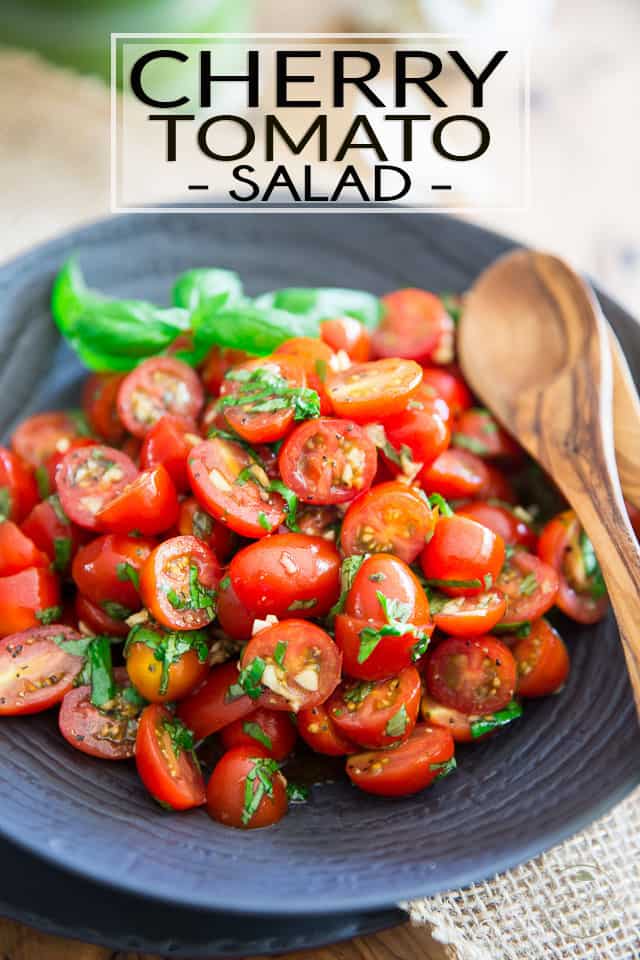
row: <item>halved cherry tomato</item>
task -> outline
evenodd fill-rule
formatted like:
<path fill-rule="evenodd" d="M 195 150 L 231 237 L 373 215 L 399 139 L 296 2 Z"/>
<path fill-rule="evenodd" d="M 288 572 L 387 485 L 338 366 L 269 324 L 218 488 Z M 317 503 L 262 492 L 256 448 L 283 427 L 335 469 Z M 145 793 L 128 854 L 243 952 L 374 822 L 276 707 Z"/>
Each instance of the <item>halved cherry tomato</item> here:
<path fill-rule="evenodd" d="M 506 609 L 506 598 L 497 590 L 492 590 L 471 597 L 467 596 L 447 597 L 431 598 L 431 608 L 435 626 L 447 634 L 455 636 L 475 636 L 489 632 L 503 619 Z"/>
<path fill-rule="evenodd" d="M 350 316 L 340 316 L 323 321 L 320 325 L 320 337 L 332 350 L 337 352 L 343 350 L 353 362 L 360 363 L 368 361 L 371 355 L 371 336 L 367 328 L 355 318 Z"/>
<path fill-rule="evenodd" d="M 111 604 L 125 608 L 128 615 L 140 609 L 142 605 L 138 588 L 140 570 L 156 545 L 154 540 L 109 534 L 98 537 L 79 549 L 74 559 L 72 567 L 72 577 L 79 591 L 94 603 L 101 606 L 104 602 L 107 610 Z"/>
<path fill-rule="evenodd" d="M 187 460 L 191 449 L 203 441 L 195 431 L 195 424 L 188 425 L 182 418 L 167 415 L 160 418 L 145 436 L 140 453 L 140 465 L 143 470 L 162 464 L 169 474 L 178 491 L 182 493 L 189 489 L 189 480 L 187 470 Z"/>
<path fill-rule="evenodd" d="M 296 717 L 298 733 L 314 752 L 331 756 L 342 756 L 357 752 L 360 748 L 342 736 L 328 714 L 326 702 L 298 712 Z"/>
<path fill-rule="evenodd" d="M 406 796 L 423 790 L 438 778 L 454 754 L 454 740 L 449 732 L 420 723 L 414 729 L 407 740 L 389 749 L 356 754 L 347 759 L 346 772 L 352 782 L 363 791 L 383 796 Z"/>
<path fill-rule="evenodd" d="M 124 379 L 124 374 L 92 374 L 86 379 L 82 393 L 82 405 L 85 416 L 92 431 L 106 443 L 116 445 L 122 440 L 125 432 L 118 415 L 117 404 L 117 397 L 120 385 Z"/>
<path fill-rule="evenodd" d="M 314 706 L 327 700 L 340 681 L 341 655 L 339 649 L 329 635 L 319 627 L 302 620 L 291 619 L 261 630 L 252 637 L 243 652 L 240 663 L 243 670 L 249 670 L 261 675 L 255 679 L 262 688 L 258 705 L 273 709 L 294 712 Z"/>
<path fill-rule="evenodd" d="M 433 535 L 423 551 L 420 560 L 425 577 L 438 589 L 450 596 L 474 596 L 485 592 L 493 586 L 503 567 L 505 556 L 505 544 L 500 536 L 476 521 L 455 515 L 441 517 L 436 524 Z"/>
<path fill-rule="evenodd" d="M 138 473 L 136 466 L 128 456 L 115 448 L 99 445 L 72 450 L 66 455 L 61 464 L 57 476 L 58 493 L 63 510 L 70 520 L 85 528 L 93 530 L 98 529 L 97 514 L 134 480 Z"/>
<path fill-rule="evenodd" d="M 257 743 L 255 747 L 239 746 L 229 751 L 218 761 L 207 786 L 207 810 L 212 818 L 230 827 L 249 829 L 267 827 L 279 821 L 287 813 L 288 803 L 285 779 L 275 763 Z M 247 794 L 253 798 L 253 803 L 247 803 Z"/>
<path fill-rule="evenodd" d="M 341 419 L 320 418 L 308 421 L 296 428 L 283 443 L 279 456 L 280 473 L 285 484 L 292 489 L 303 502 L 318 504 L 335 504 L 352 500 L 370 487 L 376 471 L 377 461 L 376 448 L 363 429 L 353 422 Z"/>
<path fill-rule="evenodd" d="M 193 732 L 196 740 L 199 741 L 223 728 L 236 720 L 244 718 L 256 708 L 256 704 L 248 695 L 237 692 L 234 688 L 238 686 L 239 668 L 237 661 L 230 661 L 212 668 L 203 684 L 185 699 L 178 704 L 177 714 Z"/>
<path fill-rule="evenodd" d="M 239 600 L 232 586 L 230 577 L 227 575 L 220 581 L 217 599 L 217 617 L 221 628 L 230 638 L 240 643 L 245 643 L 250 639 L 255 618 L 253 614 Z"/>
<path fill-rule="evenodd" d="M 131 687 L 125 668 L 115 668 L 114 675 L 117 691 L 113 702 L 107 708 L 94 706 L 91 702 L 91 685 L 84 685 L 71 690 L 65 696 L 61 705 L 58 720 L 61 733 L 72 746 L 84 753 L 101 759 L 116 760 L 128 759 L 134 756 L 139 714 L 141 710 L 141 702 L 135 698 L 127 699 L 126 690 Z"/>
<path fill-rule="evenodd" d="M 84 657 L 67 652 L 58 643 L 81 640 L 80 634 L 68 627 L 60 625 L 39 626 L 4 637 L 0 642 L 0 716 L 39 713 L 60 702 L 73 685 L 84 664 Z"/>
<path fill-rule="evenodd" d="M 219 405 L 227 422 L 238 435 L 248 442 L 255 444 L 275 442 L 285 436 L 294 421 L 295 412 L 293 404 L 287 402 L 283 392 L 290 389 L 299 390 L 306 386 L 304 370 L 295 357 L 275 356 L 253 359 L 227 372 L 221 387 Z M 266 404 L 278 407 L 268 411 L 260 410 Z M 251 378 L 266 378 L 260 381 Z M 234 399 L 242 402 L 234 404 Z M 273 380 L 274 386 L 269 385 Z"/>
<path fill-rule="evenodd" d="M 429 694 L 442 704 L 464 713 L 486 715 L 502 709 L 512 700 L 515 691 L 517 675 L 516 662 L 509 648 L 495 638 L 487 635 L 473 638 L 447 637 L 429 653 L 425 677 Z"/>
<path fill-rule="evenodd" d="M 360 364 L 355 364 L 344 371 L 328 373 L 326 384 L 326 388 L 335 411 L 340 417 L 350 418 L 359 422 L 364 422 L 383 416 L 390 416 L 406 409 L 408 402 L 417 390 L 422 378 L 422 369 L 413 360 L 393 359 L 389 358 Z"/>
<path fill-rule="evenodd" d="M 423 384 L 432 387 L 439 396 L 443 398 L 449 407 L 453 420 L 457 419 L 463 412 L 472 406 L 472 396 L 463 379 L 452 371 L 441 367 L 423 367 Z"/>
<path fill-rule="evenodd" d="M 60 606 L 60 586 L 57 578 L 49 569 L 30 567 L 12 575 L 0 577 L 0 636 L 6 636 L 41 625 L 37 615 Z"/>
<path fill-rule="evenodd" d="M 226 374 L 230 369 L 241 364 L 250 358 L 242 351 L 219 347 L 215 346 L 211 349 L 200 372 L 200 376 L 208 393 L 215 397 L 219 394 L 220 388 Z"/>
<path fill-rule="evenodd" d="M 323 538 L 294 533 L 277 534 L 251 544 L 233 556 L 229 569 L 232 586 L 239 600 L 255 618 L 271 614 L 279 618 L 320 618 L 327 614 L 340 595 L 340 557 L 335 547 Z"/>
<path fill-rule="evenodd" d="M 38 475 L 38 481 L 41 492 L 54 492 L 57 488 L 57 474 L 66 455 L 73 450 L 85 447 L 94 446 L 97 440 L 87 437 L 77 437 L 69 440 L 60 441 L 58 450 L 50 456 L 40 470 L 45 471 L 47 483 L 42 491 L 43 481 L 43 476 L 39 471 Z"/>
<path fill-rule="evenodd" d="M 351 504 L 344 518 L 340 541 L 344 555 L 371 553 L 393 553 L 406 563 L 412 563 L 420 553 L 433 532 L 434 520 L 430 507 L 422 493 L 399 482 L 388 482 L 377 485 Z"/>
<path fill-rule="evenodd" d="M 558 515 L 547 524 L 541 533 L 538 545 L 538 556 L 555 570 L 559 579 L 559 586 L 555 602 L 564 613 L 579 623 L 588 624 L 596 623 L 604 617 L 608 609 L 609 603 L 605 585 L 592 546 L 586 537 L 574 512 L 569 510 Z"/>
<path fill-rule="evenodd" d="M 412 288 L 391 292 L 382 298 L 386 311 L 380 324 L 373 335 L 373 352 L 380 357 L 402 357 L 424 362 L 449 363 L 453 358 L 453 347 L 454 325 L 440 298 L 428 291 Z"/>
<path fill-rule="evenodd" d="M 570 668 L 569 652 L 558 632 L 544 618 L 532 623 L 529 635 L 517 641 L 513 649 L 518 671 L 517 690 L 518 694 L 526 698 L 543 697 L 555 693 L 565 684 Z"/>
<path fill-rule="evenodd" d="M 158 622 L 171 630 L 191 630 L 200 629 L 211 623 L 215 615 L 215 592 L 220 579 L 220 567 L 213 553 L 203 542 L 194 537 L 179 536 L 168 539 L 155 548 L 144 564 L 140 577 L 140 592 L 144 605 Z"/>
<path fill-rule="evenodd" d="M 144 437 L 151 427 L 162 417 L 168 414 L 192 421 L 197 420 L 204 402 L 204 393 L 198 376 L 187 364 L 173 357 L 159 356 L 145 360 L 126 376 L 119 388 L 117 398 L 118 414 L 126 429 L 136 437 Z"/>
<path fill-rule="evenodd" d="M 258 744 L 264 749 L 267 755 L 281 762 L 291 753 L 296 741 L 296 728 L 288 715 L 281 711 L 272 711 L 259 707 L 244 718 L 236 720 L 222 730 L 220 736 L 221 742 L 226 750 L 241 746 L 253 748 Z"/>
<path fill-rule="evenodd" d="M 16 523 L 20 523 L 40 499 L 37 485 L 31 467 L 16 454 L 0 446 L 0 520 L 11 520 Z"/>
<path fill-rule="evenodd" d="M 500 468 L 490 463 L 485 463 L 486 479 L 480 492 L 472 496 L 480 496 L 482 500 L 497 500 L 507 504 L 517 505 L 518 498 L 511 483 L 500 469 Z"/>
<path fill-rule="evenodd" d="M 408 403 L 404 411 L 391 417 L 383 417 L 381 421 L 388 441 L 399 459 L 407 449 L 413 462 L 427 467 L 448 448 L 451 436 L 449 427 L 450 413 L 446 402 L 437 396 L 433 396 L 431 388 L 421 384 Z M 391 460 L 391 470 L 395 461 Z"/>
<path fill-rule="evenodd" d="M 175 642 L 172 634 L 167 635 L 159 628 L 143 626 L 130 635 L 125 650 L 127 672 L 131 682 L 145 699 L 156 704 L 181 700 L 194 690 L 208 675 L 206 635 L 200 631 L 188 631 L 184 638 L 192 642 L 197 638 L 199 646 L 194 646 L 177 656 L 170 656 L 169 644 Z"/>
<path fill-rule="evenodd" d="M 292 358 L 296 364 L 300 365 L 305 374 L 306 385 L 317 393 L 320 401 L 320 414 L 324 416 L 332 414 L 332 407 L 324 386 L 325 379 L 334 355 L 332 349 L 321 340 L 310 337 L 295 337 L 281 343 L 274 352 L 274 356 L 284 356 Z"/>
<path fill-rule="evenodd" d="M 213 519 L 207 512 L 202 509 L 195 498 L 189 497 L 181 501 L 178 522 L 178 530 L 181 535 L 195 536 L 207 544 L 221 563 L 226 562 L 232 553 L 236 542 L 236 538 L 233 532 L 221 523 Z"/>
<path fill-rule="evenodd" d="M 456 423 L 452 438 L 453 447 L 470 450 L 475 454 L 483 458 L 505 460 L 519 460 L 522 455 L 522 450 L 514 439 L 501 427 L 487 410 L 480 408 L 470 408 L 460 415 Z"/>
<path fill-rule="evenodd" d="M 158 534 L 169 529 L 177 523 L 179 512 L 179 503 L 176 489 L 167 470 L 161 465 L 144 470 L 95 514 L 95 522 L 97 528 L 108 532 L 124 534 L 134 531 L 145 536 Z"/>
<path fill-rule="evenodd" d="M 522 546 L 531 551 L 535 551 L 538 539 L 534 530 L 521 514 L 509 504 L 504 504 L 493 501 L 479 500 L 464 505 L 456 509 L 456 516 L 466 517 L 484 525 L 502 537 L 506 544 L 513 546 Z"/>
<path fill-rule="evenodd" d="M 419 481 L 422 487 L 428 494 L 438 493 L 447 498 L 461 499 L 485 494 L 490 475 L 487 467 L 479 457 L 465 450 L 447 449 L 420 474 Z"/>
<path fill-rule="evenodd" d="M 65 411 L 53 411 L 33 415 L 21 423 L 16 429 L 11 439 L 12 448 L 17 455 L 34 467 L 42 466 L 56 453 L 68 452 L 71 441 L 79 437 L 78 422 L 71 414 Z"/>
<path fill-rule="evenodd" d="M 174 810 L 184 810 L 203 805 L 206 801 L 205 784 L 195 754 L 185 743 L 189 738 L 189 733 L 175 716 L 159 704 L 151 704 L 143 710 L 139 721 L 135 753 L 137 770 L 143 783 L 154 799 Z"/>
<path fill-rule="evenodd" d="M 424 722 L 430 726 L 448 731 L 456 743 L 467 743 L 476 742 L 484 738 L 474 738 L 471 729 L 471 724 L 474 719 L 480 719 L 480 717 L 466 714 L 440 703 L 425 692 L 421 702 L 421 715 Z"/>
<path fill-rule="evenodd" d="M 83 631 L 100 635 L 127 637 L 130 629 L 122 615 L 129 612 L 124 608 L 120 609 L 106 602 L 111 613 L 118 613 L 118 617 L 113 616 L 100 606 L 78 592 L 75 599 L 75 612 L 78 623 Z"/>
<path fill-rule="evenodd" d="M 188 469 L 192 490 L 197 500 L 210 514 L 240 535 L 255 538 L 263 537 L 277 528 L 285 519 L 285 502 L 279 494 L 270 491 L 270 481 L 264 470 L 252 458 L 247 450 L 239 443 L 218 437 L 214 437 L 192 449 L 188 462 Z"/>
<path fill-rule="evenodd" d="M 10 521 L 0 522 L 0 577 L 11 575 L 31 567 L 49 567 L 49 557 L 38 549 L 35 543 L 21 531 L 17 525 Z"/>
<path fill-rule="evenodd" d="M 327 703 L 327 712 L 341 735 L 353 742 L 369 748 L 377 749 L 408 738 L 415 725 L 420 704 L 421 688 L 420 676 L 415 667 L 411 666 L 401 671 L 397 677 L 375 681 L 361 681 L 351 680 L 343 681 Z"/>
<path fill-rule="evenodd" d="M 504 629 L 515 628 L 524 623 L 540 619 L 557 601 L 559 586 L 559 578 L 553 567 L 524 550 L 517 549 L 505 564 L 496 582 L 496 586 L 507 598 L 507 608 L 503 619 L 500 624 Z"/>

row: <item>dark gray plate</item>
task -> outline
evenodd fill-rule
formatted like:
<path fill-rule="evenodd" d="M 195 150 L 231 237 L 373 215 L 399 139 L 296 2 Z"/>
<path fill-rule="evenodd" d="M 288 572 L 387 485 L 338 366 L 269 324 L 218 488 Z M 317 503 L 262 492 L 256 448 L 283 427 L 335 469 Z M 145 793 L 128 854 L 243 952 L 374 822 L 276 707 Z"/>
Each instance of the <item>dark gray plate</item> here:
<path fill-rule="evenodd" d="M 640 747 L 634 710 L 614 622 L 609 620 L 589 630 L 567 625 L 566 634 L 574 657 L 570 681 L 562 695 L 528 705 L 525 717 L 509 734 L 459 753 L 460 771 L 420 796 L 393 802 L 358 793 L 345 782 L 315 788 L 310 804 L 296 807 L 284 821 L 269 830 L 243 833 L 217 826 L 201 811 L 171 817 L 148 800 L 131 767 L 99 763 L 72 750 L 58 735 L 51 717 L 4 720 L 0 726 L 0 830 L 13 840 L 57 864 L 100 883 L 183 906 L 251 914 L 305 915 L 373 910 L 409 897 L 464 885 L 521 862 L 584 826 L 627 794 L 640 778 Z M 224 216 L 148 215 L 110 219 L 37 249 L 0 270 L 0 384 L 3 427 L 28 412 L 72 398 L 81 373 L 67 351 L 58 347 L 46 306 L 53 274 L 72 249 L 78 252 L 90 282 L 114 294 L 146 296 L 165 302 L 176 273 L 190 266 L 216 264 L 238 269 L 251 293 L 286 285 L 333 285 L 359 287 L 377 292 L 408 285 L 463 291 L 482 268 L 511 245 L 508 241 L 463 223 L 441 217 L 316 215 Z M 619 307 L 604 298 L 605 310 L 620 336 L 637 375 L 640 355 L 634 323 Z"/>

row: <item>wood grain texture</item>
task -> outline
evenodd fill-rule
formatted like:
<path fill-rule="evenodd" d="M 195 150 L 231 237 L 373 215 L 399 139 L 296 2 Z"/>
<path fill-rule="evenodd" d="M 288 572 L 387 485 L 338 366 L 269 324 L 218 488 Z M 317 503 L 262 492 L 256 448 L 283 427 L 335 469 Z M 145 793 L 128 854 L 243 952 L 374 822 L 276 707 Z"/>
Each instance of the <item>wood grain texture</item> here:
<path fill-rule="evenodd" d="M 460 356 L 463 369 L 473 388 L 534 457 L 547 470 L 577 514 L 593 544 L 600 561 L 619 628 L 638 712 L 640 704 L 640 551 L 626 514 L 615 459 L 613 436 L 613 378 L 608 327 L 591 290 L 561 259 L 533 252 L 519 251 L 505 256 L 481 275 L 468 298 L 460 332 Z"/>
<path fill-rule="evenodd" d="M 625 499 L 635 507 L 640 508 L 640 400 L 625 356 L 616 336 L 609 327 L 609 341 L 611 350 L 613 367 L 613 406 L 615 453 L 620 480 Z"/>
<path fill-rule="evenodd" d="M 281 955 L 281 960 L 419 960 L 455 960 L 456 955 L 453 950 L 434 941 L 427 928 L 416 928 L 407 924 L 382 933 L 314 950 Z M 8 920 L 0 920 L 0 960 L 163 960 L 159 957 L 140 953 L 121 952 L 46 935 Z M 262 957 L 252 957 L 245 960 L 263 960 Z"/>

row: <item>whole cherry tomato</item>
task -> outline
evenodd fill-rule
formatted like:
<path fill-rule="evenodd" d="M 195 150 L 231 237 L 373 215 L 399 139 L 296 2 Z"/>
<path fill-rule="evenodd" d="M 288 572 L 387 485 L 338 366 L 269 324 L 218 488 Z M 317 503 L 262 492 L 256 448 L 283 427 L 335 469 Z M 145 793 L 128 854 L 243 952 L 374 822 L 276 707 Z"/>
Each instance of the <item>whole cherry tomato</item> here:
<path fill-rule="evenodd" d="M 276 763 L 260 745 L 254 746 L 238 746 L 224 754 L 215 767 L 207 787 L 207 809 L 212 818 L 228 826 L 244 829 L 253 829 L 269 826 L 282 819 L 288 809 L 287 784 Z"/>
<path fill-rule="evenodd" d="M 451 596 L 470 596 L 483 593 L 491 588 L 499 576 L 505 560 L 505 544 L 500 536 L 481 524 L 463 517 L 453 515 L 441 517 L 438 521 L 432 537 L 421 555 L 421 565 L 425 576 L 432 586 Z"/>
<path fill-rule="evenodd" d="M 373 350 L 378 357 L 401 357 L 424 362 L 449 363 L 453 358 L 454 323 L 440 298 L 428 291 L 412 288 L 394 291 L 381 299 L 386 310 L 381 323 L 373 335 Z"/>

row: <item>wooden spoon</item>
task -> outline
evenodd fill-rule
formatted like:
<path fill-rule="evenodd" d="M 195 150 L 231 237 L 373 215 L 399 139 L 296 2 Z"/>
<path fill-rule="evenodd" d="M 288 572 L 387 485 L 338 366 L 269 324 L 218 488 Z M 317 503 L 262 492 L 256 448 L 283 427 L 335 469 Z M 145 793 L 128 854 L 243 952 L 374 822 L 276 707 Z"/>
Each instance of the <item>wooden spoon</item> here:
<path fill-rule="evenodd" d="M 613 408 L 615 453 L 621 486 L 626 500 L 640 510 L 640 400 L 625 356 L 613 330 L 609 327 L 609 334 L 613 368 Z"/>
<path fill-rule="evenodd" d="M 640 550 L 627 517 L 615 462 L 612 417 L 612 369 L 608 326 L 592 293 L 583 281 L 560 259 L 536 252 L 518 251 L 505 256 L 483 272 L 469 294 L 459 329 L 459 353 L 464 374 L 477 394 L 552 477 L 579 518 L 596 550 L 618 623 L 636 703 L 640 714 Z"/>

